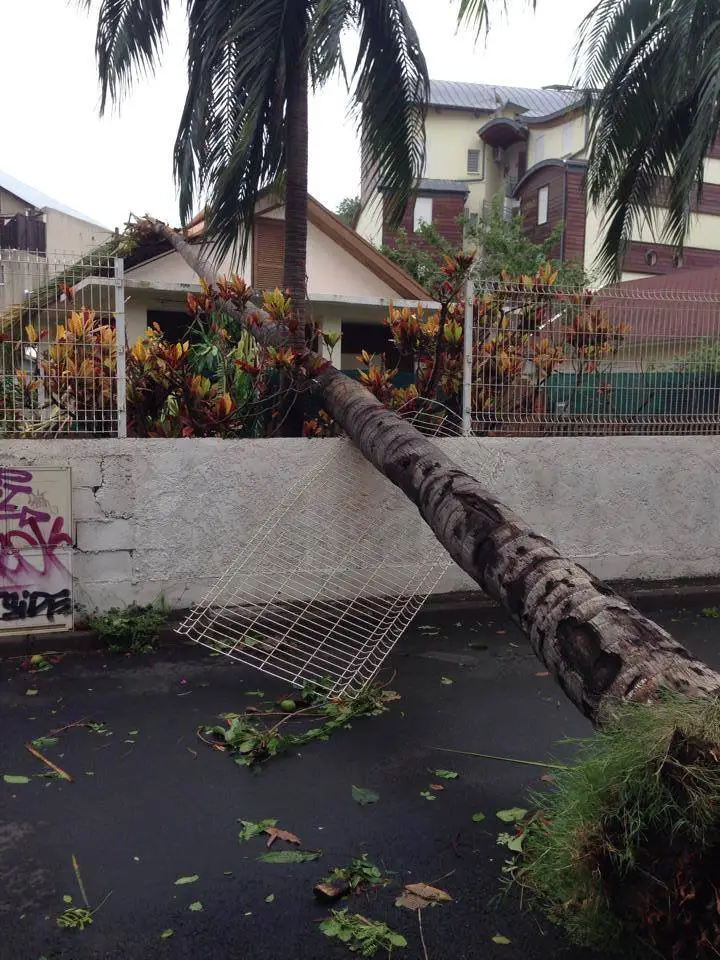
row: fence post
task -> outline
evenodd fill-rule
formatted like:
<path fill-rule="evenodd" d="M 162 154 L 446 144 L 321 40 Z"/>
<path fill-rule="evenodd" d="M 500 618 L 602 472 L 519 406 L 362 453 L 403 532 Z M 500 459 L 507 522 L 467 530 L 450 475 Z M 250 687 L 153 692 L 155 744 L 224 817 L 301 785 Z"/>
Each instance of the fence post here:
<path fill-rule="evenodd" d="M 472 381 L 473 337 L 474 333 L 473 326 L 473 310 L 475 290 L 472 278 L 468 277 L 465 288 L 465 305 L 463 343 L 463 369 L 462 402 L 463 435 L 468 436 L 472 435 Z"/>
<path fill-rule="evenodd" d="M 122 257 L 114 257 L 115 296 L 115 307 L 114 311 L 116 339 L 116 374 L 117 406 L 117 438 L 127 438 L 126 399 L 126 333 L 124 304 L 125 300 L 124 281 L 124 262 Z"/>

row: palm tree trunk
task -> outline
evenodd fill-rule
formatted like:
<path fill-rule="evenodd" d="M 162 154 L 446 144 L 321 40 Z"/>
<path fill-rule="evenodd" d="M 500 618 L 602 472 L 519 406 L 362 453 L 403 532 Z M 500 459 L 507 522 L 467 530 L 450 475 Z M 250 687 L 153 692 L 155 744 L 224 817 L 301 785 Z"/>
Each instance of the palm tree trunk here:
<path fill-rule="evenodd" d="M 652 699 L 663 686 L 675 689 L 692 698 L 720 693 L 720 674 L 695 658 L 663 629 L 639 613 L 630 604 L 580 566 L 564 558 L 547 539 L 533 532 L 525 523 L 406 422 L 381 406 L 363 387 L 330 366 L 317 377 L 324 407 L 342 426 L 368 460 L 406 494 L 458 565 L 492 597 L 501 603 L 528 638 L 535 653 L 574 704 L 594 725 L 601 725 L 615 701 Z"/>
<path fill-rule="evenodd" d="M 664 687 L 675 689 L 692 698 L 720 694 L 720 675 L 688 652 L 666 632 L 580 566 L 563 557 L 548 540 L 532 531 L 524 522 L 415 429 L 385 408 L 360 384 L 318 358 L 324 365 L 316 378 L 323 405 L 373 465 L 404 492 L 461 569 L 507 610 L 528 638 L 534 652 L 578 709 L 596 726 L 601 725 L 615 702 L 652 699 Z M 152 225 L 208 284 L 216 278 L 185 240 L 155 220 Z M 265 342 L 287 342 L 287 332 L 268 324 L 250 327 L 253 336 L 262 336 Z M 231 303 L 223 307 L 238 317 Z"/>
<path fill-rule="evenodd" d="M 308 66 L 302 50 L 293 46 L 287 49 L 285 62 L 287 98 L 286 117 L 286 172 L 283 282 L 294 304 L 294 315 L 296 323 L 291 331 L 290 344 L 297 354 L 307 349 L 305 336 L 308 212 L 308 144 L 309 136 L 308 113 Z"/>

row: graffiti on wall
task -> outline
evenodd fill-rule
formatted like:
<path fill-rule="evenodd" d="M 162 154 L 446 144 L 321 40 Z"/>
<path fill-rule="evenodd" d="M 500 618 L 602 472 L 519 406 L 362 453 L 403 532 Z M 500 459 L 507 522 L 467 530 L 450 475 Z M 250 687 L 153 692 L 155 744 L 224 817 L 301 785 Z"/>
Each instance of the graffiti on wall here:
<path fill-rule="evenodd" d="M 0 467 L 0 634 L 71 629 L 73 620 L 72 585 L 72 559 L 71 476 L 69 468 Z"/>

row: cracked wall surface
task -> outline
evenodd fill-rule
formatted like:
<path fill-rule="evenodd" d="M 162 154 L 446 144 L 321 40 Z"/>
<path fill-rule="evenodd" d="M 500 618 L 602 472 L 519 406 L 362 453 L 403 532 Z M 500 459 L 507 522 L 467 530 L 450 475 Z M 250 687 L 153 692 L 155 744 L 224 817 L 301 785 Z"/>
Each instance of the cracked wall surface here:
<path fill-rule="evenodd" d="M 200 600 L 296 479 L 312 468 L 336 440 L 102 440 L 0 441 L 0 463 L 4 466 L 68 465 L 72 468 L 75 602 L 89 611 L 132 602 L 147 603 L 162 592 L 173 608 L 183 609 Z M 663 580 L 687 577 L 714 577 L 720 575 L 720 518 L 720 447 L 712 437 L 615 437 L 611 438 L 503 438 L 451 441 L 448 452 L 540 532 L 554 540 L 560 550 L 605 579 Z M 399 507 L 405 528 L 423 541 L 426 529 L 413 506 L 403 500 Z M 475 586 L 462 572 L 453 567 L 437 587 L 439 592 L 465 591 Z M 393 540 L 378 527 L 374 537 L 378 553 L 392 552 Z M 365 473 L 363 483 L 375 482 Z"/>

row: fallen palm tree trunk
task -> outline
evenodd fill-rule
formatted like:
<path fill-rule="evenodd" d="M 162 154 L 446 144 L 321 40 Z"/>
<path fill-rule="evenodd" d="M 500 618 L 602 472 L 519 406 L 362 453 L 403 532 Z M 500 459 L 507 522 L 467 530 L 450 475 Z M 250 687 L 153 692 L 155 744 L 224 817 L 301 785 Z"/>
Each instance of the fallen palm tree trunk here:
<path fill-rule="evenodd" d="M 564 888 L 568 918 L 601 908 L 670 957 L 702 957 L 704 949 L 720 953 L 720 895 L 708 895 L 720 888 L 707 864 L 720 862 L 720 783 L 717 760 L 720 743 L 720 716 L 715 699 L 720 689 L 720 674 L 696 658 L 665 631 L 581 567 L 566 558 L 415 429 L 380 404 L 368 391 L 317 356 L 311 356 L 314 380 L 324 406 L 371 463 L 405 493 L 458 565 L 507 610 L 528 638 L 534 652 L 578 709 L 597 727 L 610 730 L 599 743 L 608 752 L 591 756 L 590 763 L 608 770 L 585 785 L 603 802 L 587 808 L 591 817 L 603 811 L 597 824 L 577 816 L 554 849 L 558 864 L 564 855 L 566 875 L 578 862 L 588 887 L 574 897 Z M 559 790 L 552 808 L 555 820 L 534 831 L 528 850 L 540 866 L 532 887 L 548 902 L 554 898 L 537 880 L 557 827 L 563 820 L 563 803 L 577 792 Z M 152 221 L 152 227 L 167 239 L 209 285 L 216 278 L 186 242 L 163 225 Z M 280 326 L 250 324 L 252 333 L 267 342 L 287 334 Z M 628 723 L 634 750 L 622 750 L 619 736 Z M 676 819 L 685 804 L 690 812 L 683 823 Z"/>

